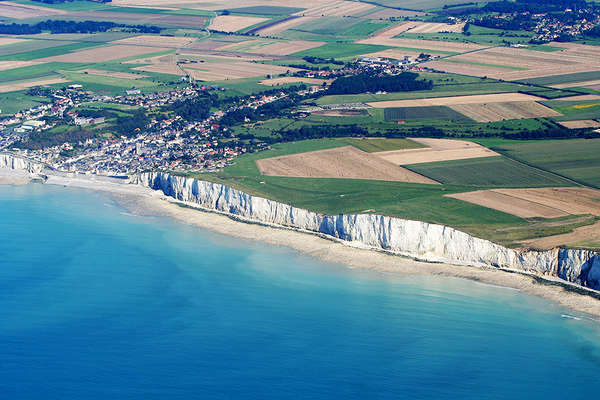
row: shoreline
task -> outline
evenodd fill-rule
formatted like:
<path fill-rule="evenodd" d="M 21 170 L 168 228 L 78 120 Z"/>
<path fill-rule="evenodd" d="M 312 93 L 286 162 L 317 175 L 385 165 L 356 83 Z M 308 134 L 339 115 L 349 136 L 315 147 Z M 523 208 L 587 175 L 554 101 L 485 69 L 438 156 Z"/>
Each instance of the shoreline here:
<path fill-rule="evenodd" d="M 173 199 L 158 191 L 136 185 L 115 182 L 100 178 L 88 176 L 67 176 L 49 175 L 44 184 L 87 189 L 106 193 L 129 212 L 138 215 L 167 217 L 179 222 L 225 235 L 288 248 L 323 261 L 343 265 L 349 268 L 357 268 L 383 273 L 391 273 L 397 276 L 439 276 L 460 278 L 487 284 L 515 289 L 549 300 L 555 304 L 585 315 L 600 322 L 600 293 L 596 291 L 548 277 L 527 274 L 520 271 L 500 269 L 492 267 L 484 268 L 418 261 L 413 259 L 372 249 L 355 247 L 343 242 L 323 237 L 313 232 L 305 232 L 282 226 L 272 226 L 253 221 L 249 221 L 213 210 L 209 210 Z M 22 185 L 32 181 L 16 175 L 12 178 L 5 173 L 0 176 L 0 184 Z"/>

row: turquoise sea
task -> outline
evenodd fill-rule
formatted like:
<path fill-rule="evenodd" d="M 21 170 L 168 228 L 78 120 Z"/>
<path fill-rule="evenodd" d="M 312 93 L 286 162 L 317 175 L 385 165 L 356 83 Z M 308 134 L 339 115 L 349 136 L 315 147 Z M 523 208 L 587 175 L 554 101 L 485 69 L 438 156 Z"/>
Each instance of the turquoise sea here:
<path fill-rule="evenodd" d="M 34 184 L 20 187 L 0 186 L 0 399 L 471 399 L 597 399 L 600 373 L 600 324 L 518 291 L 458 279 L 435 277 L 402 278 L 325 263 L 283 248 L 222 236 L 163 218 L 132 216 L 102 193 Z"/>

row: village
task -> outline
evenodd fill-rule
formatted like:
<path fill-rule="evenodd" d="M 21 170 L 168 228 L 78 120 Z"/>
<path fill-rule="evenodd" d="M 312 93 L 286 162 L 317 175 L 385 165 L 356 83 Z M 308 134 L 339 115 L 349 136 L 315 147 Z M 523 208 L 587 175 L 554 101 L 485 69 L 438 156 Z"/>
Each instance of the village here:
<path fill-rule="evenodd" d="M 38 135 L 60 126 L 77 126 L 82 129 L 102 129 L 109 126 L 106 118 L 87 116 L 79 110 L 91 104 L 127 106 L 144 110 L 156 110 L 182 100 L 193 99 L 202 94 L 222 92 L 226 90 L 216 85 L 203 86 L 201 82 L 191 82 L 178 90 L 144 93 L 139 90 L 128 90 L 118 96 L 100 95 L 85 90 L 84 85 L 75 84 L 59 89 L 31 88 L 50 99 L 49 103 L 36 106 L 0 120 L 0 150 L 7 150 L 44 163 L 58 170 L 90 174 L 123 175 L 158 169 L 183 172 L 198 171 L 210 172 L 218 170 L 230 164 L 240 154 L 269 147 L 264 143 L 249 144 L 240 142 L 227 128 L 220 125 L 218 121 L 230 112 L 247 108 L 253 109 L 287 97 L 289 93 L 283 89 L 275 94 L 260 96 L 247 96 L 223 109 L 213 111 L 206 119 L 189 121 L 177 116 L 152 120 L 133 137 L 122 136 L 108 139 L 95 136 L 34 149 L 19 148 L 19 143 L 29 135 Z M 405 56 L 401 61 L 380 57 L 369 57 L 359 58 L 337 70 L 301 71 L 302 76 L 328 78 L 323 85 L 313 85 L 297 91 L 297 96 L 314 96 L 327 89 L 327 83 L 338 76 L 355 75 L 367 71 L 389 74 L 395 74 L 410 70 L 424 70 L 416 65 L 420 62 L 428 60 L 432 57 L 423 53 L 417 60 Z M 291 111 L 298 118 L 305 118 L 310 107 Z M 356 105 L 342 105 L 337 107 L 355 109 Z"/>

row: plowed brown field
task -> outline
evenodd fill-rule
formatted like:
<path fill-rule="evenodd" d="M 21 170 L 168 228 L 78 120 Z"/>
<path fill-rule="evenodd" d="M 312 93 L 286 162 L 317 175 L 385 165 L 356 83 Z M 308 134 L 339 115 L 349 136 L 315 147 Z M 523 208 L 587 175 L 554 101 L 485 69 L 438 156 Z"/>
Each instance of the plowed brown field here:
<path fill-rule="evenodd" d="M 378 157 L 349 146 L 316 151 L 258 160 L 256 164 L 263 175 L 273 176 L 328 178 L 365 179 L 416 183 L 437 184 L 438 182 L 388 162 Z"/>

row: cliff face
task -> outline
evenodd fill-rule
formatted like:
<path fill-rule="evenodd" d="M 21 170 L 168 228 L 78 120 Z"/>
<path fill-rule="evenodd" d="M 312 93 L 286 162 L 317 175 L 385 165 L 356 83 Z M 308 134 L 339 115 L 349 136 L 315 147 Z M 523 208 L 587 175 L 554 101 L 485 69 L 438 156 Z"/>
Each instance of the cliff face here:
<path fill-rule="evenodd" d="M 327 216 L 274 201 L 250 195 L 224 185 L 171 175 L 159 172 L 151 172 L 134 177 L 133 182 L 161 191 L 166 195 L 181 201 L 198 204 L 203 207 L 261 223 L 284 226 L 323 234 L 346 242 L 350 245 L 387 251 L 419 260 L 469 266 L 506 268 L 533 273 L 537 275 L 557 277 L 566 281 L 595 289 L 600 289 L 600 255 L 591 251 L 579 250 L 555 249 L 547 251 L 525 251 L 509 249 L 486 240 L 480 239 L 446 226 L 369 214 Z"/>
<path fill-rule="evenodd" d="M 31 161 L 24 158 L 14 156 L 8 153 L 0 153 L 0 168 L 4 168 L 18 170 L 24 170 L 31 174 L 38 174 L 44 169 L 44 165 L 42 164 Z"/>

